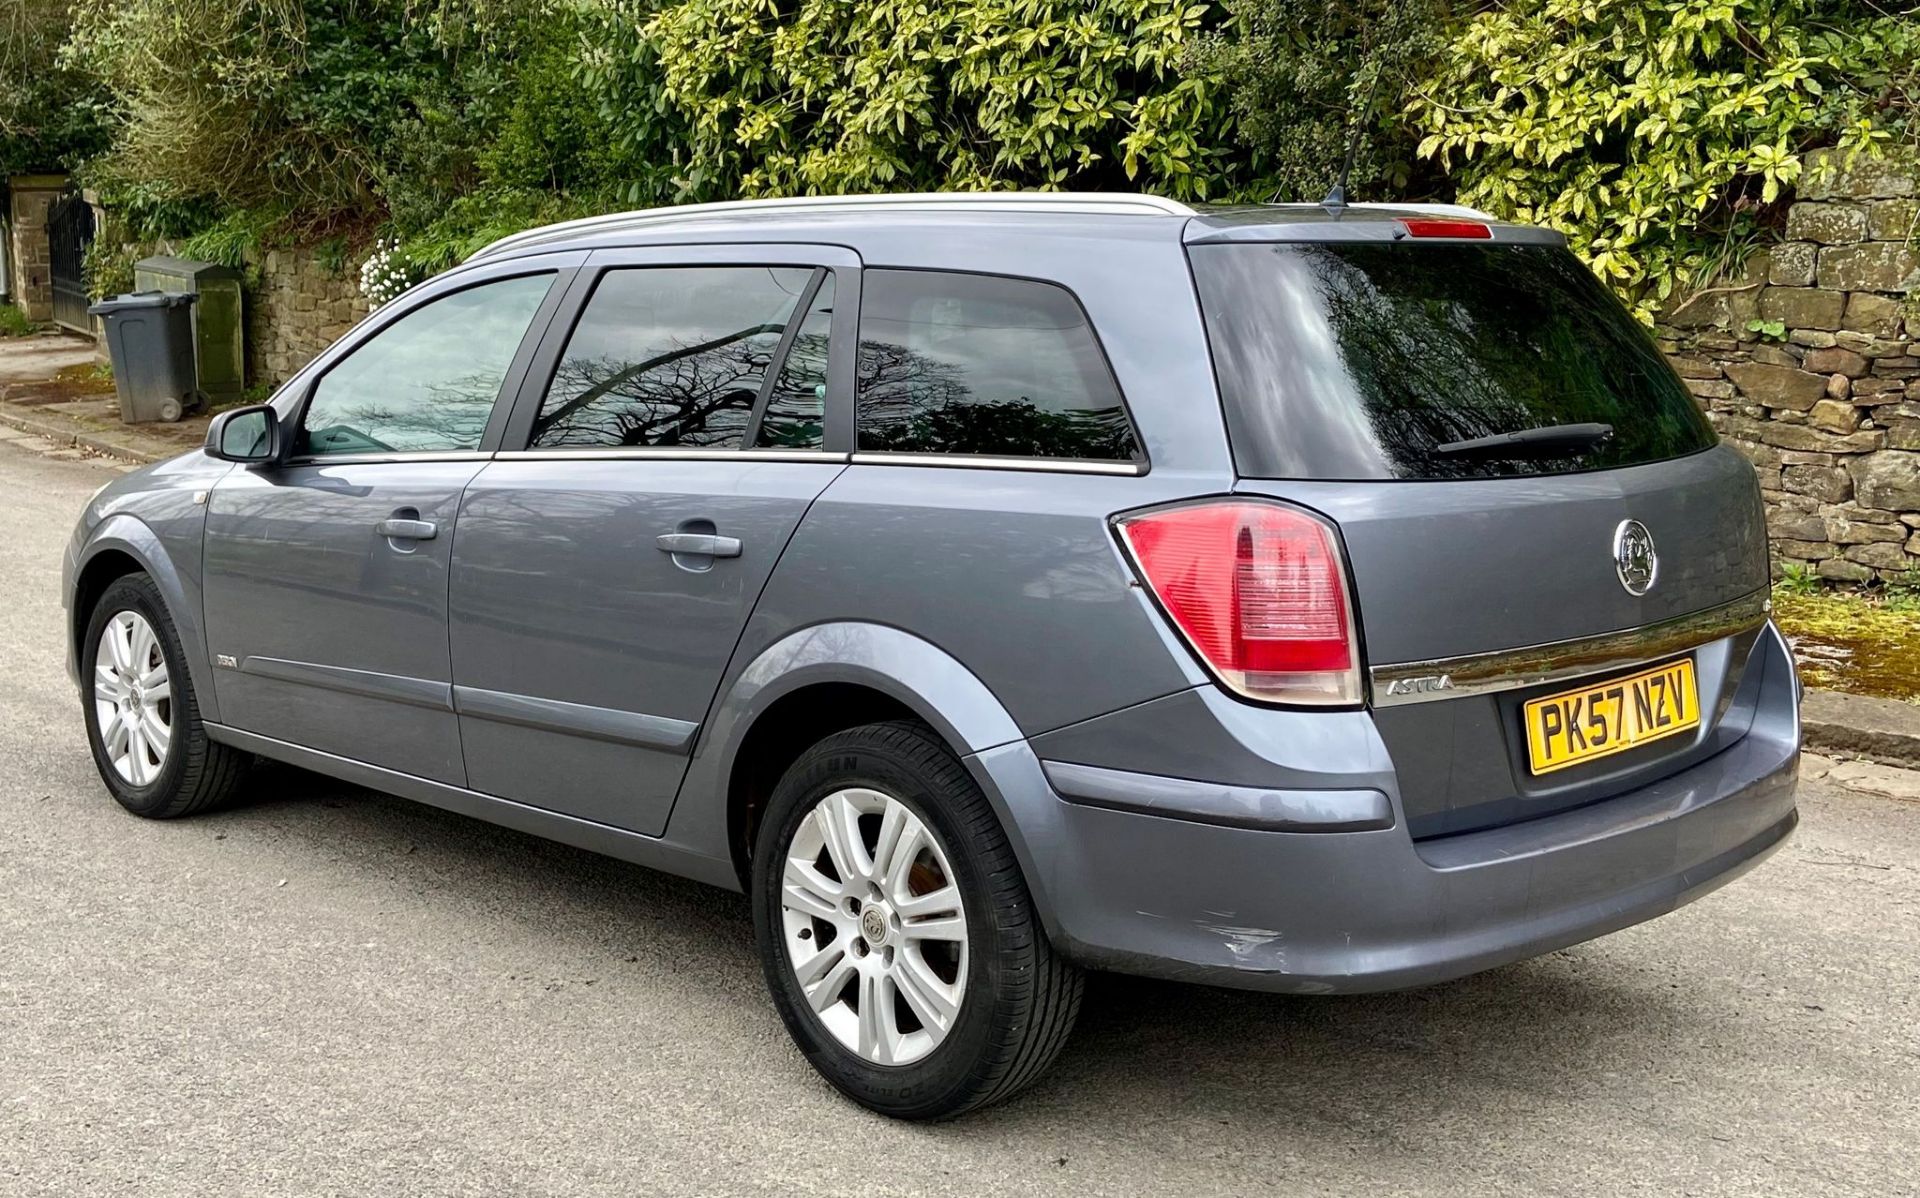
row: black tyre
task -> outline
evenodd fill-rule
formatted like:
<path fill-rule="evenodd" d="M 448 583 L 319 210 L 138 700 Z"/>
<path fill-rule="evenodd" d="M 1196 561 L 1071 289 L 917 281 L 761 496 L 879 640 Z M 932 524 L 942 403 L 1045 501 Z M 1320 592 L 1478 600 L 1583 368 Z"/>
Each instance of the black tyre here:
<path fill-rule="evenodd" d="M 914 723 L 889 722 L 839 732 L 809 749 L 786 773 L 768 803 L 757 838 L 752 874 L 756 931 L 767 982 L 783 1021 L 810 1062 L 839 1090 L 873 1111 L 904 1119 L 945 1119 L 1008 1097 L 1032 1082 L 1061 1051 L 1076 1017 L 1082 993 L 1080 972 L 1056 955 L 1042 927 L 1007 839 L 990 805 L 962 765 L 927 728 Z"/>
<path fill-rule="evenodd" d="M 232 797 L 253 757 L 212 741 L 205 734 L 179 638 L 156 585 L 144 574 L 131 574 L 111 582 L 91 613 L 80 651 L 83 707 L 89 743 L 100 775 L 115 799 L 128 810 L 145 818 L 170 819 L 205 811 Z"/>

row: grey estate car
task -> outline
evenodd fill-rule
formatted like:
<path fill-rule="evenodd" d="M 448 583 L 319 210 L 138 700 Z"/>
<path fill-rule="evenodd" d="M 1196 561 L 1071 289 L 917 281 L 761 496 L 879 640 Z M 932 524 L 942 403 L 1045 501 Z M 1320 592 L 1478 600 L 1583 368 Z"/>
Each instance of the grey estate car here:
<path fill-rule="evenodd" d="M 510 237 L 380 309 L 260 405 L 219 416 L 204 451 L 127 475 L 89 502 L 65 559 L 70 651 L 92 750 L 108 790 L 136 815 L 176 818 L 230 797 L 261 756 L 750 894 L 767 983 L 789 1031 L 825 1078 L 862 1104 L 896 1117 L 946 1117 L 1019 1090 L 1057 1055 L 1078 1011 L 1083 967 L 1295 994 L 1355 992 L 1429 984 L 1564 946 L 1662 914 L 1726 882 L 1782 843 L 1796 824 L 1797 684 L 1789 651 L 1768 617 L 1765 530 L 1752 468 L 1717 439 L 1648 337 L 1552 234 L 1449 207 L 1261 206 L 1201 211 L 1150 196 L 992 195 L 842 198 L 709 205 L 580 221 Z"/>

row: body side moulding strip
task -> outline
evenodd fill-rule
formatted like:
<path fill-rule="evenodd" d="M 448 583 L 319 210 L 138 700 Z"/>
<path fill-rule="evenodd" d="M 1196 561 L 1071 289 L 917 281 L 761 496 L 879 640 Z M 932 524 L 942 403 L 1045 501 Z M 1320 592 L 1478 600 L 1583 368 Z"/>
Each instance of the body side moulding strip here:
<path fill-rule="evenodd" d="M 452 688 L 454 706 L 460 715 L 611 742 L 624 743 L 683 755 L 689 751 L 698 723 L 654 715 L 458 685 Z"/>
<path fill-rule="evenodd" d="M 450 684 L 424 679 L 266 657 L 248 656 L 239 663 L 241 673 L 274 680 L 312 686 L 389 701 L 452 712 L 454 708 Z"/>

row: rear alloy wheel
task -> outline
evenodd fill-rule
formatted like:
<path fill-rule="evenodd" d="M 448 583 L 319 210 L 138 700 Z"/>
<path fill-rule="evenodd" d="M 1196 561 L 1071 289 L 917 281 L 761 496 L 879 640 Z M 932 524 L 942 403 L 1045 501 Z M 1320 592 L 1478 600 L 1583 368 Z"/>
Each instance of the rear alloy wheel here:
<path fill-rule="evenodd" d="M 819 742 L 791 767 L 770 798 L 758 836 L 752 871 L 756 928 L 768 984 L 787 1027 L 811 1063 L 836 1087 L 868 1108 L 897 1118 L 942 1119 L 1009 1096 L 1034 1080 L 1063 1046 L 1079 1008 L 1081 976 L 1052 951 L 996 814 L 963 766 L 927 728 L 895 721 L 847 730 Z"/>
<path fill-rule="evenodd" d="M 100 775 L 113 797 L 131 812 L 151 819 L 174 818 L 206 810 L 233 795 L 253 757 L 209 740 L 202 725 L 183 650 L 157 587 L 145 574 L 131 574 L 112 581 L 94 608 L 81 646 L 82 694 L 89 743 Z"/>
<path fill-rule="evenodd" d="M 783 865 L 782 928 L 788 963 L 815 1014 L 840 1044 L 876 1066 L 908 1065 L 928 1055 L 944 1041 L 962 1007 L 967 963 L 967 921 L 944 848 L 903 802 L 876 790 L 858 787 L 832 792 L 815 804 L 793 837 Z"/>

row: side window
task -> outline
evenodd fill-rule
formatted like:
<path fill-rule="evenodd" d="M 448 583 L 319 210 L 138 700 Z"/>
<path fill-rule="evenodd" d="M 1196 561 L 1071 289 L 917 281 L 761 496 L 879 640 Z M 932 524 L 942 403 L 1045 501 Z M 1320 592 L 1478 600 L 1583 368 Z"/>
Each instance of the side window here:
<path fill-rule="evenodd" d="M 823 445 L 823 427 L 828 366 L 828 348 L 835 289 L 835 276 L 827 271 L 800 324 L 772 388 L 756 441 L 758 448 L 817 449 Z"/>
<path fill-rule="evenodd" d="M 601 277 L 572 334 L 533 424 L 529 445 L 535 448 L 647 446 L 738 449 L 784 330 L 814 271 L 801 267 L 640 267 L 609 270 Z"/>
<path fill-rule="evenodd" d="M 863 274 L 858 373 L 858 446 L 859 450 L 1128 461 L 1136 457 L 1137 444 L 1116 383 L 1077 301 L 1063 287 L 1004 277 L 928 271 L 869 270 Z"/>
<path fill-rule="evenodd" d="M 301 455 L 464 450 L 477 448 L 513 356 L 554 280 L 549 273 L 484 283 L 432 301 L 402 317 L 378 333 L 321 376 L 306 409 L 294 452 Z"/>

